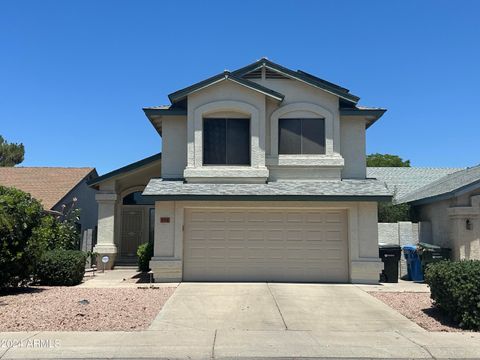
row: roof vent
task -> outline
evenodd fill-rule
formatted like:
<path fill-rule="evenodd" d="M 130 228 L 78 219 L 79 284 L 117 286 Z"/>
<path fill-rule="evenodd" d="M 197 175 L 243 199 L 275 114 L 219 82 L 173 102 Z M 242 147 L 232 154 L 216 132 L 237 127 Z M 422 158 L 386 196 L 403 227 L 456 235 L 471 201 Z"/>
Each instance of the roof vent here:
<path fill-rule="evenodd" d="M 272 70 L 271 70 L 268 68 L 266 68 L 266 72 L 265 73 L 266 79 L 289 79 L 280 73 Z"/>
<path fill-rule="evenodd" d="M 262 75 L 262 68 L 259 68 L 243 75 L 243 78 L 248 79 L 261 79 Z"/>

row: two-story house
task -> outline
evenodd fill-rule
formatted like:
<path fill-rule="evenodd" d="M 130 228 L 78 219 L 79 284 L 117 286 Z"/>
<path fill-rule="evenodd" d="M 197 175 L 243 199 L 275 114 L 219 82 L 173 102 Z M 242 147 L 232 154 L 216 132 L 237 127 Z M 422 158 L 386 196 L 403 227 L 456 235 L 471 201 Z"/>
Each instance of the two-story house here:
<path fill-rule="evenodd" d="M 150 263 L 156 281 L 277 281 L 300 282 L 377 282 L 383 265 L 378 257 L 377 202 L 391 199 L 391 194 L 382 182 L 366 178 L 366 129 L 382 116 L 386 109 L 361 107 L 357 105 L 359 98 L 344 88 L 302 71 L 293 71 L 263 58 L 236 71 L 226 71 L 168 95 L 172 105 L 144 108 L 144 112 L 162 139 L 162 153 L 114 171 L 96 179 L 91 185 L 98 189 L 99 212 L 97 253 L 110 255 L 111 265 L 132 257 L 140 243 L 150 240 L 154 242 L 154 256 Z"/>

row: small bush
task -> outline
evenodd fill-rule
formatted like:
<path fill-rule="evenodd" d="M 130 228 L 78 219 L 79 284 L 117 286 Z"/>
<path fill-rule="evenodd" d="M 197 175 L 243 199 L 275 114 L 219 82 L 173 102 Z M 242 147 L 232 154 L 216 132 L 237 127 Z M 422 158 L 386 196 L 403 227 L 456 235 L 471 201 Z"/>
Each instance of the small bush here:
<path fill-rule="evenodd" d="M 146 272 L 150 270 L 149 263 L 153 255 L 153 244 L 152 242 L 148 242 L 143 244 L 142 244 L 138 247 L 137 251 L 138 261 L 138 266 L 140 271 Z"/>
<path fill-rule="evenodd" d="M 80 246 L 80 235 L 73 222 L 50 215 L 45 215 L 41 220 L 40 224 L 32 231 L 32 237 L 37 241 L 46 244 L 47 250 L 61 249 L 68 250 L 78 250 Z"/>
<path fill-rule="evenodd" d="M 36 276 L 40 284 L 52 286 L 72 286 L 81 283 L 85 271 L 86 253 L 76 250 L 67 250 L 59 249 L 57 250 L 47 251 L 41 258 L 36 268 Z"/>
<path fill-rule="evenodd" d="M 25 285 L 30 281 L 36 262 L 44 252 L 45 244 L 39 239 L 32 237 L 32 233 L 36 227 L 40 224 L 44 212 L 40 203 L 28 194 L 17 189 L 0 186 L 0 289 L 10 287 Z"/>
<path fill-rule="evenodd" d="M 431 292 L 431 297 L 435 305 L 449 316 L 463 328 L 476 330 L 480 330 L 480 261 L 475 260 L 469 261 L 461 261 L 457 262 L 443 261 L 427 265 L 425 272 L 425 282 L 430 286 Z"/>

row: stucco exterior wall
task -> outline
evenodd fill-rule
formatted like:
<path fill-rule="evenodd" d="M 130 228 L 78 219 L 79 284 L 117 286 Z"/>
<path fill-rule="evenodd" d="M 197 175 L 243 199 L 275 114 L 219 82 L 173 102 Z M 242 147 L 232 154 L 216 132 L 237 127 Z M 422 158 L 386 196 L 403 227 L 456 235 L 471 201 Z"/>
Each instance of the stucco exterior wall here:
<path fill-rule="evenodd" d="M 448 209 L 451 205 L 451 200 L 446 200 L 415 207 L 417 215 L 419 221 L 423 221 L 430 222 L 431 226 L 431 239 L 433 244 L 446 247 L 450 247 L 451 229 L 450 220 L 448 214 Z"/>
<path fill-rule="evenodd" d="M 341 117 L 340 123 L 341 143 L 341 154 L 345 163 L 342 173 L 342 178 L 364 179 L 366 176 L 366 126 L 365 121 L 359 120 L 358 118 L 346 117 Z"/>
<path fill-rule="evenodd" d="M 378 256 L 377 204 L 373 202 L 286 202 L 276 201 L 272 202 L 264 201 L 260 202 L 250 201 L 227 201 L 223 202 L 207 201 L 179 201 L 169 202 L 156 202 L 156 212 L 161 213 L 163 217 L 169 217 L 169 222 L 155 222 L 155 240 L 164 245 L 162 250 L 161 245 L 155 246 L 155 252 L 150 264 L 156 281 L 160 282 L 167 281 L 178 281 L 182 280 L 183 262 L 183 246 L 184 240 L 183 236 L 185 209 L 190 208 L 258 208 L 262 207 L 269 208 L 291 208 L 346 209 L 348 214 L 348 232 L 349 266 L 350 281 L 356 283 L 376 283 L 379 279 L 379 274 L 383 266 Z"/>
<path fill-rule="evenodd" d="M 268 176 L 268 171 L 265 165 L 265 95 L 239 85 L 230 81 L 226 80 L 188 96 L 187 147 L 187 166 L 184 172 L 184 176 L 189 182 L 199 181 L 203 178 L 213 181 L 251 182 L 257 179 L 261 182 L 266 180 Z M 217 113 L 226 113 L 224 112 L 242 114 L 250 119 L 250 148 L 251 166 L 203 166 L 203 118 L 207 116 L 213 116 Z"/>
<path fill-rule="evenodd" d="M 253 80 L 285 95 L 285 99 L 281 102 L 271 99 L 260 93 L 227 80 L 218 83 L 188 96 L 188 113 L 186 122 L 181 118 L 165 117 L 162 121 L 163 154 L 162 173 L 165 178 L 185 177 L 189 182 L 212 181 L 250 182 L 255 179 L 259 181 L 270 180 L 323 178 L 327 179 L 354 178 L 365 178 L 366 169 L 365 158 L 365 120 L 344 118 L 340 119 L 338 97 L 295 80 L 268 79 L 262 80 Z M 251 118 L 251 167 L 230 167 L 202 166 L 203 154 L 202 117 L 207 116 L 220 116 L 220 114 L 234 117 L 247 116 Z M 271 122 L 278 122 L 278 117 L 322 117 L 326 119 L 326 155 L 278 155 L 278 126 Z M 283 113 L 281 109 L 290 109 Z"/>
<path fill-rule="evenodd" d="M 447 247 L 452 249 L 452 257 L 454 260 L 469 259 L 480 259 L 480 191 L 477 189 L 457 196 L 451 199 L 438 201 L 429 204 L 419 205 L 415 207 L 419 219 L 430 222 L 431 228 L 432 243 L 440 246 Z"/>
<path fill-rule="evenodd" d="M 187 118 L 173 117 L 166 117 L 162 121 L 162 158 L 161 171 L 163 178 L 177 179 L 183 177 L 183 172 L 187 164 Z"/>

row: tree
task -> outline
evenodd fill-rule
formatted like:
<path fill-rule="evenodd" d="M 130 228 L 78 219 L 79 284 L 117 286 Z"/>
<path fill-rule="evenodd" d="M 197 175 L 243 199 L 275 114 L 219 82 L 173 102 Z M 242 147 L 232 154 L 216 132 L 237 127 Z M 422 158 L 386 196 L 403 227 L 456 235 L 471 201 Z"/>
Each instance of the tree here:
<path fill-rule="evenodd" d="M 396 155 L 386 154 L 374 153 L 376 154 L 371 154 L 367 156 L 367 166 L 370 167 L 410 167 L 410 160 L 404 160 L 400 157 Z"/>
<path fill-rule="evenodd" d="M 24 154 L 25 152 L 23 143 L 8 143 L 0 134 L 0 167 L 11 167 L 21 163 L 24 159 Z"/>
<path fill-rule="evenodd" d="M 378 203 L 378 222 L 393 223 L 400 221 L 411 221 L 411 206 L 408 204 L 397 204 L 389 202 L 387 203 Z M 367 167 L 410 167 L 410 160 L 404 160 L 400 157 L 396 155 L 375 153 L 367 156 Z"/>
<path fill-rule="evenodd" d="M 35 228 L 40 224 L 44 211 L 40 203 L 28 194 L 16 189 L 0 186 L 0 289 L 8 287 L 15 287 L 19 285 L 23 285 L 29 282 L 33 273 L 35 265 L 45 249 L 45 244 L 32 237 Z"/>

